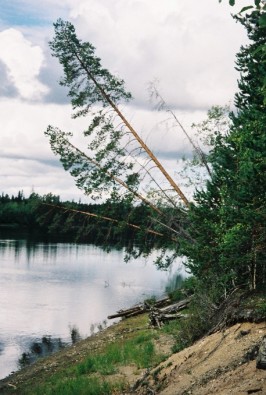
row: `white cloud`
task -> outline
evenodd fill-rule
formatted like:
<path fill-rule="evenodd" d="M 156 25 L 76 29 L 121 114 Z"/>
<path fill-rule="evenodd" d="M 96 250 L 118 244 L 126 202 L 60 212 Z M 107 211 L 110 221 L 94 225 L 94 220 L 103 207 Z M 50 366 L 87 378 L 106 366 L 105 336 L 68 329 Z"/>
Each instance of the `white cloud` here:
<path fill-rule="evenodd" d="M 84 120 L 76 122 L 70 118 L 71 112 L 70 106 L 64 105 L 65 106 L 57 105 L 24 102 L 20 99 L 13 100 L 9 99 L 0 101 L 0 116 L 3 127 L 0 136 L 0 179 L 1 191 L 13 194 L 22 189 L 27 195 L 33 186 L 36 192 L 42 194 L 51 192 L 60 195 L 65 199 L 78 198 L 83 195 L 75 186 L 74 180 L 63 168 L 51 151 L 48 139 L 45 137 L 44 132 L 49 124 L 53 124 L 63 129 L 76 131 L 80 130 Z"/>
<path fill-rule="evenodd" d="M 41 68 L 44 62 L 43 50 L 38 46 L 34 46 L 24 37 L 20 31 L 10 28 L 0 33 L 0 59 L 6 66 L 8 70 L 8 75 L 22 98 L 32 100 L 39 99 L 49 91 L 49 88 L 38 81 L 38 77 Z"/>
<path fill-rule="evenodd" d="M 10 159 L 4 158 L 0 160 L 0 165 L 2 169 L 0 177 L 1 187 L 1 191 L 16 196 L 19 190 L 23 190 L 26 197 L 34 190 L 37 193 L 41 195 L 52 193 L 59 196 L 64 200 L 70 200 L 74 198 L 76 201 L 80 198 L 85 202 L 86 198 L 82 192 L 78 190 L 72 177 L 60 167 L 49 166 L 36 161 L 23 159 Z"/>
<path fill-rule="evenodd" d="M 36 16 L 36 21 L 44 19 L 44 25 L 11 25 L 0 33 L 0 60 L 2 96 L 7 98 L 0 101 L 1 130 L 0 139 L 0 158 L 2 154 L 0 177 L 2 189 L 8 192 L 7 188 L 29 188 L 37 182 L 42 191 L 59 193 L 63 196 L 76 193 L 73 180 L 58 166 L 43 132 L 49 123 L 67 130 L 80 129 L 85 120 L 79 122 L 70 119 L 70 107 L 66 105 L 66 91 L 58 83 L 60 66 L 55 58 L 52 59 L 47 49 L 47 43 L 53 36 L 52 27 L 47 24 L 48 19 L 60 17 L 72 21 L 76 28 L 78 36 L 96 46 L 96 54 L 101 57 L 103 66 L 122 77 L 135 99 L 126 109 L 129 118 L 151 148 L 165 161 L 167 167 L 173 174 L 177 159 L 183 154 L 187 154 L 189 149 L 183 135 L 169 121 L 166 128 L 160 121 L 165 118 L 165 114 L 154 114 L 148 99 L 147 84 L 155 79 L 160 81 L 159 88 L 167 103 L 176 110 L 177 115 L 188 130 L 192 122 L 199 122 L 204 116 L 206 109 L 215 104 L 225 104 L 232 99 L 237 87 L 236 82 L 238 75 L 234 68 L 235 53 L 246 40 L 244 28 L 232 20 L 229 12 L 236 12 L 237 8 L 230 8 L 225 0 L 220 5 L 218 0 L 168 0 L 164 2 L 159 0 L 60 0 L 55 3 L 51 0 L 44 0 L 38 3 L 34 0 L 15 0 L 21 9 Z M 241 6 L 245 6 L 250 0 L 242 0 Z M 3 78 L 9 81 L 2 83 Z"/>
<path fill-rule="evenodd" d="M 181 1 L 169 0 L 163 3 L 159 0 L 131 1 L 118 0 L 114 2 L 104 0 L 100 1 L 92 0 L 78 0 L 72 7 L 71 17 L 79 35 L 85 40 L 91 41 L 96 47 L 97 52 L 103 60 L 103 64 L 120 74 L 133 94 L 137 102 L 143 106 L 147 100 L 147 83 L 155 78 L 160 80 L 165 97 L 168 102 L 178 108 L 205 109 L 214 104 L 222 104 L 231 100 L 237 87 L 236 82 L 237 75 L 234 69 L 234 62 L 235 54 L 245 36 L 244 29 L 233 21 L 230 15 L 228 6 L 221 5 L 213 0 L 206 0 L 199 2 L 192 0 Z"/>

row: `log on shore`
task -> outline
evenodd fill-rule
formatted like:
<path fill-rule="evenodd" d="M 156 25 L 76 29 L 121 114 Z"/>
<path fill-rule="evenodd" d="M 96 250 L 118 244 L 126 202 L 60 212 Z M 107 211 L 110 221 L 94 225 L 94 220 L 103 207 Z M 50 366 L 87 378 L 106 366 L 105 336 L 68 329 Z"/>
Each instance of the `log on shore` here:
<path fill-rule="evenodd" d="M 168 297 L 157 300 L 154 304 L 150 304 L 150 303 L 146 301 L 143 303 L 132 307 L 128 309 L 119 310 L 117 313 L 108 316 L 108 319 L 121 318 L 127 318 L 141 314 L 145 312 L 150 311 L 151 307 L 152 306 L 158 308 L 167 304 L 169 304 L 170 300 Z"/>
<path fill-rule="evenodd" d="M 131 308 L 123 310 L 119 310 L 116 314 L 110 315 L 107 317 L 108 319 L 121 318 L 125 318 L 136 315 L 141 314 L 146 311 L 145 307 L 142 305 L 140 306 L 138 306 Z"/>
<path fill-rule="evenodd" d="M 185 314 L 180 313 L 180 311 L 184 310 L 189 304 L 192 298 L 193 297 L 189 297 L 185 299 L 178 302 L 159 309 L 155 307 L 151 308 L 149 315 L 150 326 L 162 328 L 161 327 L 165 323 L 169 321 L 187 317 L 187 315 Z"/>
<path fill-rule="evenodd" d="M 159 309 L 163 313 L 175 313 L 184 309 L 188 306 L 191 300 L 191 297 L 189 297 L 185 299 L 173 304 L 167 306 Z"/>
<path fill-rule="evenodd" d="M 149 321 L 151 326 L 153 327 L 157 327 L 161 328 L 165 323 L 170 321 L 179 319 L 183 318 L 187 318 L 187 316 L 189 315 L 180 313 L 166 314 L 161 313 L 160 310 L 154 310 L 149 313 Z"/>

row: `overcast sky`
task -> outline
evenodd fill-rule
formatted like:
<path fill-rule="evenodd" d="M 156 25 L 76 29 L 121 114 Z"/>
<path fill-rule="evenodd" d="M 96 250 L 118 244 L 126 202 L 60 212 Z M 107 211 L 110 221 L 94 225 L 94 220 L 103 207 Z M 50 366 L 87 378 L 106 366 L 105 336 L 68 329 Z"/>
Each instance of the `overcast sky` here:
<path fill-rule="evenodd" d="M 244 28 L 233 20 L 230 13 L 238 10 L 229 6 L 227 0 L 219 4 L 218 0 L 59 0 L 0 0 L 0 117 L 1 121 L 0 142 L 0 192 L 15 194 L 22 189 L 27 197 L 33 188 L 36 193 L 43 194 L 51 192 L 59 195 L 64 199 L 77 199 L 82 196 L 70 175 L 62 169 L 60 162 L 52 153 L 44 132 L 49 124 L 68 130 L 81 129 L 85 121 L 71 120 L 71 110 L 66 90 L 57 84 L 62 72 L 55 58 L 51 58 L 48 42 L 53 36 L 53 24 L 59 17 L 73 22 L 79 37 L 93 44 L 104 66 L 125 80 L 127 89 L 131 91 L 134 98 L 128 110 L 131 122 L 172 172 L 179 158 L 188 152 L 188 145 L 180 131 L 159 128 L 157 116 L 149 99 L 147 87 L 151 81 L 157 80 L 162 95 L 188 130 L 191 124 L 202 119 L 211 105 L 232 103 L 237 86 L 238 73 L 234 69 L 235 54 L 246 41 Z M 247 5 L 249 1 L 241 0 L 241 7 Z"/>

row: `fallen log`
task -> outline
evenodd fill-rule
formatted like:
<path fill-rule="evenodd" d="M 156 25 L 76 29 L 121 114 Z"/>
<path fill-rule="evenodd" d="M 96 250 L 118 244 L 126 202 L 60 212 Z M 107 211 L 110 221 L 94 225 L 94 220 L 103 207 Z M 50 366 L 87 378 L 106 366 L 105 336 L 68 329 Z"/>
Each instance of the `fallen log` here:
<path fill-rule="evenodd" d="M 189 304 L 191 300 L 191 297 L 188 297 L 188 298 L 162 308 L 160 308 L 160 311 L 163 313 L 174 313 L 178 311 L 180 311 L 186 308 Z"/>
<path fill-rule="evenodd" d="M 184 314 L 179 313 L 175 314 L 163 314 L 159 316 L 161 321 L 165 322 L 167 321 L 183 318 L 187 318 L 188 314 Z"/>
<path fill-rule="evenodd" d="M 167 322 L 183 318 L 187 318 L 187 316 L 189 315 L 180 313 L 168 314 L 164 314 L 159 310 L 152 310 L 149 314 L 149 321 L 151 326 L 153 327 L 157 327 L 161 328 L 161 326 Z"/>
<path fill-rule="evenodd" d="M 139 306 L 137 306 L 127 309 L 123 310 L 119 310 L 116 314 L 110 315 L 109 314 L 108 319 L 112 319 L 122 317 L 120 318 L 130 316 L 132 314 L 141 314 L 143 312 L 144 306 L 142 305 Z"/>
<path fill-rule="evenodd" d="M 121 318 L 127 318 L 141 314 L 147 311 L 150 311 L 151 307 L 155 307 L 158 308 L 165 305 L 170 302 L 170 298 L 166 297 L 153 302 L 145 301 L 141 304 L 132 307 L 128 309 L 119 310 L 117 313 L 108 316 L 108 319 Z"/>
<path fill-rule="evenodd" d="M 157 302 L 156 300 L 154 304 L 150 303 L 150 304 L 148 302 L 144 302 L 144 303 L 148 303 L 149 305 L 152 305 L 158 308 L 168 305 L 171 301 L 172 300 L 168 297 L 164 297 L 166 298 L 158 299 Z"/>
<path fill-rule="evenodd" d="M 161 328 L 161 326 L 165 323 L 169 321 L 187 317 L 187 315 L 185 314 L 180 313 L 180 311 L 184 310 L 189 304 L 192 298 L 193 297 L 188 297 L 188 298 L 159 309 L 155 307 L 155 306 L 150 309 L 149 317 L 150 325 L 153 327 L 157 327 Z"/>

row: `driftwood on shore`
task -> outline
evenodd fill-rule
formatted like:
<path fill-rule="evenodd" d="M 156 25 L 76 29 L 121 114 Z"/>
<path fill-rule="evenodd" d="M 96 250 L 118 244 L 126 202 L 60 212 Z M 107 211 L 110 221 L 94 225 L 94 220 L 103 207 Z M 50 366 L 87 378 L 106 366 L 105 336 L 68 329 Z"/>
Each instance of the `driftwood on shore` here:
<path fill-rule="evenodd" d="M 154 302 L 154 303 L 145 302 L 141 304 L 132 307 L 128 309 L 120 310 L 115 314 L 108 316 L 108 319 L 121 318 L 127 318 L 135 316 L 141 314 L 145 312 L 149 312 L 150 325 L 155 326 L 159 327 L 166 322 L 172 320 L 186 317 L 186 315 L 178 313 L 187 307 L 190 302 L 191 298 L 190 297 L 175 303 L 170 304 L 171 300 L 168 298 L 164 298 Z"/>
<path fill-rule="evenodd" d="M 157 308 L 159 308 L 165 306 L 170 303 L 170 299 L 167 297 L 155 301 L 154 303 L 149 303 L 148 301 L 144 301 L 144 303 L 139 304 L 128 309 L 124 309 L 120 310 L 115 314 L 108 316 L 108 319 L 112 319 L 120 317 L 123 318 L 127 318 L 144 313 L 145 312 L 150 311 L 152 305 Z"/>
<path fill-rule="evenodd" d="M 189 304 L 191 300 L 191 297 L 190 297 L 175 303 L 159 309 L 155 307 L 151 308 L 149 315 L 149 317 L 150 325 L 154 327 L 161 327 L 164 323 L 169 321 L 187 317 L 187 315 L 185 314 L 180 313 L 180 311 L 184 310 Z"/>

